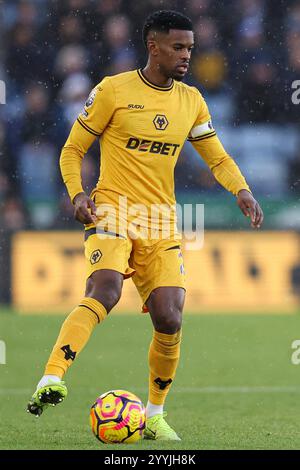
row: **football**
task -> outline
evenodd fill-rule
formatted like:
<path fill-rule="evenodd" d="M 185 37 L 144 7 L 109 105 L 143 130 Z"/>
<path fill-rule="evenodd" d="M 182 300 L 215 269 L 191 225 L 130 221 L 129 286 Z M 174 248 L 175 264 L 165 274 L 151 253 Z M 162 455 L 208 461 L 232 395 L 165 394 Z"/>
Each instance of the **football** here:
<path fill-rule="evenodd" d="M 111 390 L 99 396 L 91 407 L 90 414 L 90 424 L 93 432 L 97 439 L 103 443 L 109 444 L 118 443 L 134 443 L 143 437 L 143 431 L 145 427 L 145 408 L 142 402 L 137 396 L 130 392 L 123 390 Z"/>

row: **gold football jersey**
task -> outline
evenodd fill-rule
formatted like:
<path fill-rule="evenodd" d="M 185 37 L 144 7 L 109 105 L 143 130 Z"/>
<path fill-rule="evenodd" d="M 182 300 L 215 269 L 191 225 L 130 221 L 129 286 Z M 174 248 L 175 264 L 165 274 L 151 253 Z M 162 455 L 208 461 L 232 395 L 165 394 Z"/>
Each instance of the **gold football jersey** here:
<path fill-rule="evenodd" d="M 169 87 L 160 87 L 149 82 L 139 69 L 104 78 L 93 90 L 87 100 L 83 111 L 79 116 L 72 129 L 61 155 L 61 169 L 63 177 L 72 200 L 78 193 L 83 191 L 80 178 L 81 160 L 94 140 L 99 136 L 101 152 L 101 169 L 96 191 L 100 193 L 102 202 L 117 204 L 119 195 L 127 196 L 128 204 L 143 204 L 149 207 L 153 204 L 164 204 L 171 207 L 175 204 L 174 187 L 174 168 L 181 150 L 186 140 L 189 139 L 210 167 L 218 181 L 227 189 L 236 195 L 240 189 L 250 189 L 231 157 L 226 153 L 215 132 L 207 106 L 200 92 L 195 88 L 174 80 Z"/>

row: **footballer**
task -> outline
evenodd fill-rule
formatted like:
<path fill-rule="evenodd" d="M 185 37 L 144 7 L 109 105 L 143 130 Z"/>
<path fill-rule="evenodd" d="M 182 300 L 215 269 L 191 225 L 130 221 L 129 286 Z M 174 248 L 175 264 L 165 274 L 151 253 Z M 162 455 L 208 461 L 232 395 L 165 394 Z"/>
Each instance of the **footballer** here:
<path fill-rule="evenodd" d="M 62 176 L 74 207 L 75 218 L 85 226 L 86 287 L 85 296 L 64 321 L 40 381 L 28 405 L 28 411 L 38 417 L 46 407 L 62 402 L 68 393 L 63 377 L 83 349 L 95 327 L 105 320 L 120 298 L 124 279 L 131 277 L 153 322 L 153 335 L 149 350 L 149 389 L 144 437 L 150 439 L 176 441 L 181 439 L 165 420 L 164 403 L 174 380 L 180 355 L 182 314 L 185 296 L 184 271 L 179 237 L 175 230 L 168 236 L 139 236 L 139 229 L 155 224 L 155 234 L 163 234 L 167 225 L 176 222 L 174 187 L 174 168 L 185 141 L 189 140 L 211 170 L 217 181 L 237 198 L 237 203 L 244 215 L 250 217 L 252 228 L 259 228 L 264 220 L 262 211 L 234 160 L 226 153 L 214 130 L 207 105 L 197 88 L 184 84 L 183 80 L 187 73 L 194 43 L 193 25 L 189 18 L 175 11 L 160 10 L 153 13 L 146 19 L 143 29 L 143 39 L 148 52 L 148 61 L 144 68 L 106 77 L 93 89 L 82 112 L 78 117 L 61 152 L 60 165 Z M 99 139 L 101 152 L 101 169 L 98 183 L 90 195 L 84 193 L 81 180 L 82 159 L 95 139 Z M 136 225 L 130 215 L 125 218 L 119 203 L 122 196 L 129 208 L 140 203 L 147 210 Z M 115 229 L 100 226 L 99 207 L 113 207 L 118 219 Z M 154 220 L 150 220 L 151 208 L 157 205 L 171 209 Z"/>

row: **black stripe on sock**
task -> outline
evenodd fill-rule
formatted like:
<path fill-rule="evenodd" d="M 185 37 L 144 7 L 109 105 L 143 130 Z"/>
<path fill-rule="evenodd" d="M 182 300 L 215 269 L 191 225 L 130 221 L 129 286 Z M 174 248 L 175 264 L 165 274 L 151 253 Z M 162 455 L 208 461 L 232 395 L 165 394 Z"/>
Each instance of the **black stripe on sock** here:
<path fill-rule="evenodd" d="M 96 316 L 98 320 L 98 323 L 100 323 L 100 319 L 98 315 L 94 310 L 87 306 L 86 305 L 80 304 L 79 307 L 84 307 L 88 309 L 93 312 Z"/>

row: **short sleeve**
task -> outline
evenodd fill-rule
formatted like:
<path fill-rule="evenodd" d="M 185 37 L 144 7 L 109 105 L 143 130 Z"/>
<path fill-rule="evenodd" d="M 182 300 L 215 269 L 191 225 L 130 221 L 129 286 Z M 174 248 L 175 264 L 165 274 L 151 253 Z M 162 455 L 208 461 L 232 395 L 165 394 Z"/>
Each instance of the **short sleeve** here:
<path fill-rule="evenodd" d="M 213 127 L 211 118 L 208 107 L 204 99 L 197 89 L 198 97 L 198 114 L 194 123 L 190 131 L 188 136 L 188 140 L 192 142 L 204 139 L 216 135 L 215 129 Z"/>
<path fill-rule="evenodd" d="M 96 136 L 100 136 L 107 126 L 115 110 L 115 105 L 116 101 L 115 94 L 110 78 L 106 77 L 92 90 L 88 97 L 83 110 L 79 115 L 77 120 L 87 131 Z"/>

